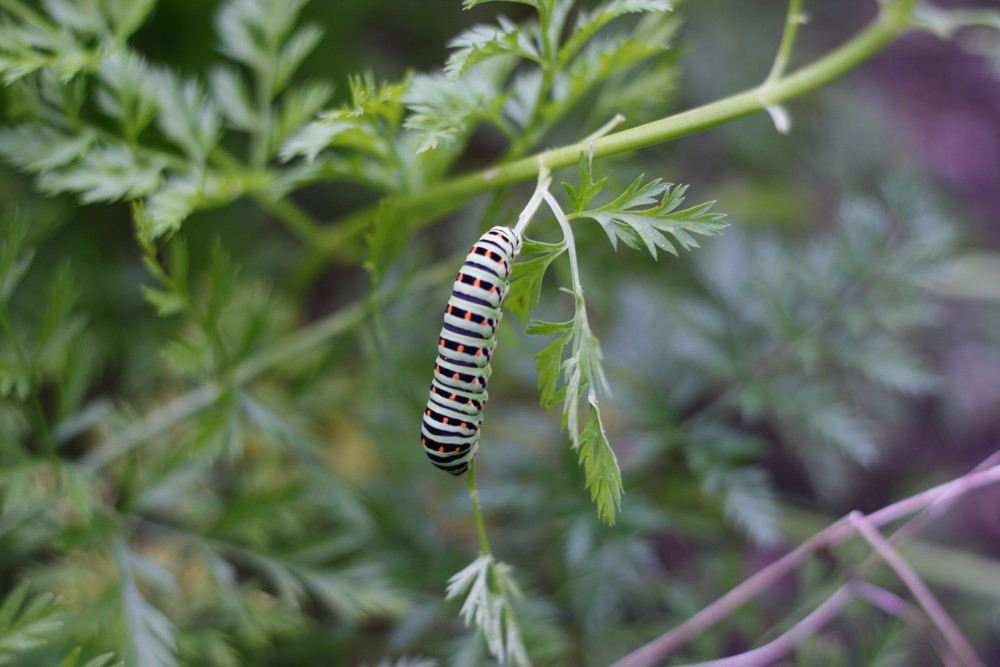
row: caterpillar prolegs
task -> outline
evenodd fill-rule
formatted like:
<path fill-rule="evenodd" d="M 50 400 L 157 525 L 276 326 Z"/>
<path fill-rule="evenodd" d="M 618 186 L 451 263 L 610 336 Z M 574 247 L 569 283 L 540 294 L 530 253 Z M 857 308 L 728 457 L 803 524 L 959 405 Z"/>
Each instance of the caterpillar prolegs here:
<path fill-rule="evenodd" d="M 438 351 L 429 398 L 423 417 L 421 439 L 425 452 L 435 466 L 454 475 L 460 475 L 466 471 L 477 452 L 483 409 L 488 397 L 486 389 L 491 370 L 490 361 L 496 341 L 495 332 L 502 316 L 501 306 L 508 288 L 512 262 L 521 249 L 521 237 L 509 227 L 496 226 L 483 235 L 473 246 L 454 283 L 452 293 L 444 313 L 444 322 L 438 338 Z"/>

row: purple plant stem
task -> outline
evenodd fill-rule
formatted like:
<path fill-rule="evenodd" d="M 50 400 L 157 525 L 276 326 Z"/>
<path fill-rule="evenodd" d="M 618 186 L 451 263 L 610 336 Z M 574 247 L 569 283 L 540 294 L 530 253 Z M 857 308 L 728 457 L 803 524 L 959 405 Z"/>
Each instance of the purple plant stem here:
<path fill-rule="evenodd" d="M 646 667 L 656 664 L 691 639 L 714 625 L 748 600 L 764 592 L 818 549 L 840 543 L 856 532 L 847 517 L 839 519 L 786 555 L 764 568 L 681 624 L 615 662 L 611 667 Z M 1000 464 L 981 470 L 977 469 L 963 476 L 887 506 L 869 515 L 866 522 L 873 526 L 880 526 L 905 517 L 941 500 L 954 500 L 976 489 L 1000 481 Z"/>
<path fill-rule="evenodd" d="M 812 635 L 836 617 L 853 598 L 849 586 L 843 586 L 830 595 L 824 602 L 790 629 L 769 643 L 743 653 L 705 662 L 694 663 L 680 667 L 760 667 L 771 664 L 793 650 L 802 640 Z"/>
<path fill-rule="evenodd" d="M 944 608 L 919 576 L 906 561 L 876 529 L 869 523 L 861 512 L 855 511 L 848 514 L 848 520 L 871 545 L 880 556 L 896 573 L 924 609 L 931 621 L 939 630 L 954 651 L 967 667 L 987 667 L 967 639 Z"/>
<path fill-rule="evenodd" d="M 946 667 L 962 667 L 962 664 L 947 644 L 943 642 L 940 636 L 928 622 L 926 617 L 921 611 L 905 600 L 891 592 L 866 581 L 855 581 L 850 584 L 851 590 L 856 597 L 865 601 L 888 614 L 900 618 L 921 631 L 937 653 Z"/>

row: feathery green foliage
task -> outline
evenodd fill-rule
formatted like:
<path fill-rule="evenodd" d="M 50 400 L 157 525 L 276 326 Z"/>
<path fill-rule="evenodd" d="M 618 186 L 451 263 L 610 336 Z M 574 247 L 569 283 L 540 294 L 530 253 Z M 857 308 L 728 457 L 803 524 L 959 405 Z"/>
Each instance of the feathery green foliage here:
<path fill-rule="evenodd" d="M 699 182 L 669 150 L 637 157 L 630 148 L 653 143 L 646 120 L 672 118 L 679 136 L 768 106 L 699 108 L 668 118 L 681 60 L 672 47 L 680 23 L 664 0 L 511 0 L 509 19 L 487 0 L 466 0 L 468 22 L 455 28 L 429 7 L 407 15 L 452 50 L 439 71 L 425 71 L 389 49 L 368 63 L 356 60 L 368 8 L 267 0 L 224 0 L 212 9 L 211 39 L 186 38 L 178 59 L 171 20 L 206 23 L 197 3 L 112 0 L 93 2 L 0 0 L 0 156 L 9 168 L 0 179 L 0 605 L 0 662 L 85 667 L 198 664 L 213 667 L 334 664 L 608 664 L 705 603 L 705 590 L 733 585 L 746 572 L 745 540 L 774 545 L 785 539 L 779 511 L 788 489 L 772 474 L 777 461 L 809 478 L 795 493 L 815 492 L 819 503 L 839 508 L 862 467 L 881 461 L 904 419 L 945 387 L 940 361 L 953 345 L 928 279 L 953 261 L 961 244 L 927 177 L 885 162 L 884 123 L 852 97 L 849 114 L 822 95 L 796 118 L 795 150 L 750 126 L 712 136 L 713 183 Z M 559 241 L 526 240 L 505 305 L 540 340 L 504 326 L 481 453 L 483 525 L 505 562 L 485 553 L 466 566 L 477 532 L 459 488 L 428 467 L 416 447 L 416 425 L 454 258 L 486 226 L 511 223 L 526 197 L 512 184 L 578 160 L 565 208 L 549 192 L 530 235 Z M 910 0 L 887 1 L 866 42 L 833 51 L 824 72 L 845 73 L 909 26 L 951 36 L 994 15 L 914 12 Z M 865 646 L 834 638 L 801 648 L 802 659 L 869 655 L 890 665 L 899 647 L 912 648 L 917 632 L 893 629 Z M 833 76 L 807 71 L 769 82 L 786 100 Z M 767 637 L 766 619 L 753 612 L 735 616 L 727 637 Z M 720 199 L 738 228 L 717 239 L 726 224 L 712 203 L 684 204 L 690 192 Z M 724 636 L 708 632 L 692 647 L 692 660 L 713 657 Z M 722 53 L 739 35 L 724 40 L 687 38 L 688 48 Z M 970 605 L 961 618 L 985 636 L 983 609 Z M 603 161 L 600 141 L 622 141 L 621 160 Z M 814 155 L 822 178 L 802 179 L 801 155 Z M 745 29 L 756 37 L 771 17 L 759 7 Z M 716 18 L 691 4 L 685 30 Z M 567 154 L 541 165 L 531 152 L 561 146 Z M 724 71 L 762 64 L 738 51 Z M 813 203 L 838 201 L 833 222 Z M 621 244 L 669 258 L 614 252 Z M 703 52 L 686 65 L 696 77 Z M 823 577 L 805 572 L 803 590 Z M 349 59 L 354 73 L 330 68 Z"/>
<path fill-rule="evenodd" d="M 521 597 L 521 593 L 510 572 L 510 566 L 496 561 L 491 555 L 484 554 L 449 580 L 447 594 L 449 599 L 465 595 L 460 614 L 467 625 L 474 624 L 484 636 L 491 654 L 502 663 L 507 663 L 521 667 L 530 664 L 521 636 L 521 631 L 512 607 L 513 601 Z"/>

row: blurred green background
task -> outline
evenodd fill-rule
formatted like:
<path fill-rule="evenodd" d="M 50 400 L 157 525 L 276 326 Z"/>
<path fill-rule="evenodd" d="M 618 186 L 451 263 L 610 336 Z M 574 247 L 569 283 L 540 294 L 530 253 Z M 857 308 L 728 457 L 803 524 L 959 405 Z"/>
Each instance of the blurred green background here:
<path fill-rule="evenodd" d="M 654 260 L 628 248 L 611 249 L 596 224 L 577 232 L 589 308 L 615 393 L 602 399 L 605 424 L 623 470 L 626 493 L 616 526 L 600 524 L 558 418 L 538 408 L 533 354 L 544 346 L 511 315 L 501 329 L 479 462 L 481 495 L 496 556 L 511 565 L 526 594 L 518 607 L 529 652 L 540 665 L 606 665 L 677 624 L 833 519 L 855 508 L 866 512 L 966 471 L 996 450 L 1000 426 L 1000 287 L 996 266 L 1000 227 L 1000 88 L 987 58 L 928 36 L 908 37 L 845 79 L 789 105 L 795 129 L 781 137 L 762 113 L 682 140 L 596 163 L 595 170 L 620 192 L 639 172 L 690 185 L 688 203 L 715 200 L 732 227 L 694 252 Z M 53 417 L 71 394 L 92 412 L 59 450 L 60 464 L 20 456 L 11 441 L 39 445 L 23 400 L 10 390 L 0 401 L 0 493 L 0 593 L 30 579 L 32 596 L 52 591 L 61 625 L 12 664 L 54 665 L 76 645 L 88 658 L 110 650 L 130 664 L 240 665 L 493 664 L 444 594 L 446 580 L 475 557 L 478 544 L 465 484 L 430 467 L 415 443 L 450 274 L 383 303 L 326 343 L 268 372 L 95 472 L 77 464 L 99 444 L 198 388 L 197 330 L 184 316 L 158 317 L 139 287 L 153 283 L 142 264 L 129 208 L 40 195 L 30 179 L 6 167 L 0 179 L 0 220 L 24 223 L 35 257 L 10 306 L 27 339 L 52 305 L 51 287 L 68 264 L 82 330 L 40 397 Z M 367 300 L 368 270 L 357 260 L 335 260 L 303 285 L 301 243 L 253 201 L 243 201 L 189 218 L 179 237 L 190 251 L 191 281 L 200 294 L 227 294 L 219 320 L 223 333 L 255 352 L 339 310 Z M 368 72 L 389 81 L 442 65 L 448 40 L 473 23 L 493 20 L 493 4 L 462 12 L 458 0 L 310 2 L 302 17 L 323 27 L 326 36 L 297 76 L 333 82 L 337 101 L 347 100 L 347 75 Z M 705 1 L 684 4 L 676 48 L 677 78 L 664 81 L 629 122 L 648 120 L 750 87 L 767 75 L 784 18 L 784 4 Z M 1000 489 L 978 492 L 925 530 L 904 549 L 990 665 L 1000 662 Z M 782 585 L 691 642 L 677 661 L 704 660 L 752 647 L 808 613 L 868 551 L 856 543 L 812 559 Z M 782 665 L 937 665 L 918 629 L 859 603 Z M 218 58 L 212 21 L 218 2 L 162 1 L 130 43 L 152 61 L 201 77 Z M 389 272 L 391 284 L 406 286 L 419 268 L 468 248 L 486 223 L 484 198 L 418 234 Z M 811 3 L 798 60 L 830 50 L 872 17 L 874 2 Z M 330 220 L 378 198 L 364 187 L 324 182 L 299 191 L 294 199 L 319 220 Z M 547 280 L 537 319 L 565 320 L 569 309 L 564 265 Z M 487 164 L 497 156 L 494 136 L 474 136 L 462 164 Z M 556 239 L 556 223 L 540 215 L 528 235 Z M 530 190 L 514 187 L 502 207 L 515 213 Z M 872 578 L 905 595 L 887 569 Z M 528 17 L 527 7 L 497 5 L 513 19 Z M 7 100 L 3 122 L 17 121 L 17 109 Z"/>

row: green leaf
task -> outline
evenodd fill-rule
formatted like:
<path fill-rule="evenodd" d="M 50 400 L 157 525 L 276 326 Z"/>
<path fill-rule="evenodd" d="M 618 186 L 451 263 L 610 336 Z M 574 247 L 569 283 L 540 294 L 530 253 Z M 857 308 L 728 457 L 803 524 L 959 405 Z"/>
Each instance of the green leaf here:
<path fill-rule="evenodd" d="M 828 404 L 810 406 L 808 415 L 806 417 L 813 433 L 823 438 L 860 463 L 865 464 L 871 463 L 877 458 L 879 449 L 872 426 L 865 419 L 843 404 L 837 403 L 826 403 Z"/>
<path fill-rule="evenodd" d="M 156 0 L 112 0 L 104 4 L 111 23 L 116 42 L 122 43 L 142 25 L 156 4 Z"/>
<path fill-rule="evenodd" d="M 562 184 L 568 193 L 572 201 L 574 214 L 581 214 L 594 198 L 602 192 L 607 179 L 602 179 L 595 183 L 592 176 L 592 166 L 593 154 L 592 149 L 587 153 L 581 152 L 578 167 L 578 188 L 564 182 Z"/>
<path fill-rule="evenodd" d="M 252 99 L 252 95 L 246 82 L 239 71 L 233 67 L 220 65 L 212 69 L 210 73 L 211 89 L 212 98 L 219 107 L 229 126 L 234 129 L 247 132 L 256 131 L 261 127 L 262 121 L 260 110 L 256 106 Z"/>
<path fill-rule="evenodd" d="M 218 329 L 222 323 L 224 308 L 233 302 L 233 297 L 238 281 L 238 274 L 239 268 L 232 262 L 231 257 L 220 238 L 216 237 L 213 241 L 210 249 L 207 294 L 204 305 L 204 317 Z"/>
<path fill-rule="evenodd" d="M 531 311 L 539 302 L 544 275 L 549 266 L 566 248 L 566 244 L 542 244 L 533 242 L 525 245 L 521 255 L 534 254 L 540 255 L 529 260 L 519 262 L 514 264 L 510 281 L 511 287 L 504 300 L 504 308 L 515 314 L 524 324 L 529 321 Z"/>
<path fill-rule="evenodd" d="M 25 123 L 0 130 L 0 154 L 18 167 L 31 172 L 45 172 L 74 162 L 88 153 L 96 138 L 88 129 L 69 135 L 46 126 Z"/>
<path fill-rule="evenodd" d="M 155 238 L 177 230 L 188 217 L 196 211 L 229 203 L 242 196 L 248 185 L 239 173 L 219 177 L 212 172 L 201 175 L 193 174 L 172 175 L 167 178 L 163 186 L 146 200 L 142 216 L 137 221 L 143 233 L 150 238 Z"/>
<path fill-rule="evenodd" d="M 147 285 L 139 285 L 140 289 L 143 295 L 150 304 L 154 306 L 159 316 L 164 317 L 177 314 L 183 311 L 185 303 L 183 298 L 174 292 L 167 290 L 163 290 L 151 287 Z"/>
<path fill-rule="evenodd" d="M 501 67 L 491 67 L 483 65 L 476 77 L 465 78 L 460 84 L 451 84 L 442 76 L 417 75 L 411 78 L 409 88 L 401 98 L 408 106 L 411 112 L 404 122 L 404 127 L 416 131 L 418 151 L 423 152 L 458 143 L 458 138 L 468 132 L 477 120 L 487 120 L 496 124 L 500 109 L 507 98 L 500 90 L 500 80 L 507 71 Z"/>
<path fill-rule="evenodd" d="M 135 578 L 136 555 L 120 544 L 115 549 L 115 558 L 119 566 L 121 581 L 119 590 L 121 607 L 128 633 L 128 641 L 133 663 L 145 667 L 174 667 L 178 664 L 175 655 L 176 640 L 174 634 L 174 625 L 161 611 L 147 601 L 140 591 Z"/>
<path fill-rule="evenodd" d="M 23 223 L 16 217 L 7 223 L 2 245 L 0 243 L 0 303 L 6 303 L 9 299 L 31 265 L 34 255 L 34 251 L 25 247 L 27 231 Z"/>
<path fill-rule="evenodd" d="M 575 213 L 573 217 L 582 217 L 594 219 L 601 224 L 615 249 L 619 239 L 637 250 L 643 244 L 653 257 L 657 259 L 657 247 L 677 255 L 675 242 L 685 249 L 698 248 L 698 243 L 691 234 L 718 235 L 728 224 L 722 221 L 724 215 L 709 212 L 715 202 L 710 202 L 683 210 L 676 210 L 684 200 L 685 186 L 674 187 L 657 179 L 644 183 L 641 175 L 624 192 L 611 202 L 598 208 Z M 673 237 L 674 243 L 667 238 L 667 233 Z"/>
<path fill-rule="evenodd" d="M 466 30 L 447 44 L 451 48 L 457 49 L 449 58 L 445 66 L 445 77 L 448 82 L 454 82 L 476 65 L 487 60 L 500 56 L 516 56 L 534 61 L 539 64 L 543 64 L 543 59 L 536 46 L 534 31 L 526 27 L 521 27 L 500 15 L 497 26 L 479 24 Z"/>
<path fill-rule="evenodd" d="M 617 36 L 594 39 L 586 45 L 570 66 L 556 74 L 554 85 L 559 92 L 544 110 L 547 115 L 560 116 L 579 104 L 582 99 L 596 89 L 604 81 L 624 76 L 632 78 L 635 66 L 663 53 L 668 49 L 675 29 L 673 23 L 666 23 L 656 31 L 651 30 L 636 36 Z M 646 92 L 647 98 L 654 99 L 663 92 L 655 89 Z M 610 94 L 617 98 L 621 87 L 616 85 L 609 88 Z M 661 86 L 670 80 L 656 82 Z"/>
<path fill-rule="evenodd" d="M 16 396 L 23 402 L 30 396 L 32 383 L 29 371 L 18 360 L 10 359 L 0 356 L 0 396 Z"/>
<path fill-rule="evenodd" d="M 559 56 L 562 63 L 567 63 L 593 36 L 597 31 L 616 18 L 629 13 L 664 12 L 673 10 L 670 3 L 663 0 L 608 0 L 591 11 L 581 11 L 578 16 L 569 38 L 560 50 Z"/>
<path fill-rule="evenodd" d="M 380 567 L 370 564 L 362 564 L 339 569 L 296 568 L 296 573 L 310 592 L 328 609 L 350 620 L 358 620 L 374 616 L 397 616 L 409 607 L 409 603 L 387 579 Z"/>
<path fill-rule="evenodd" d="M 470 9 L 478 5 L 490 2 L 500 2 L 502 1 L 528 5 L 537 8 L 539 4 L 538 0 L 463 0 L 463 9 Z"/>
<path fill-rule="evenodd" d="M 268 150 L 269 155 L 273 154 L 285 140 L 295 133 L 325 105 L 333 95 L 333 87 L 324 83 L 314 83 L 316 84 L 298 86 L 285 93 L 278 106 L 275 118 L 273 130 L 270 136 L 271 145 Z M 282 159 L 287 159 L 283 152 Z"/>
<path fill-rule="evenodd" d="M 44 645 L 64 623 L 60 618 L 63 605 L 57 602 L 51 593 L 44 593 L 28 600 L 30 581 L 22 580 L 4 599 L 0 607 L 0 662 L 9 662 L 16 659 L 18 654 Z"/>
<path fill-rule="evenodd" d="M 95 484 L 95 478 L 87 471 L 72 463 L 62 463 L 59 467 L 61 491 L 67 505 L 77 512 L 82 520 L 87 522 L 91 521 L 96 509 L 99 505 L 99 496 Z"/>
<path fill-rule="evenodd" d="M 407 222 L 407 218 L 399 215 L 398 209 L 392 204 L 391 200 L 383 200 L 374 221 L 372 230 L 366 236 L 368 243 L 368 256 L 364 267 L 372 274 L 372 287 L 378 287 L 384 277 L 386 271 L 402 253 L 406 250 L 412 239 L 412 233 Z"/>
<path fill-rule="evenodd" d="M 114 658 L 114 653 L 109 652 L 98 656 L 86 662 L 82 667 L 105 667 Z M 77 647 L 70 652 L 62 662 L 60 662 L 58 667 L 76 667 L 82 651 L 82 647 Z"/>
<path fill-rule="evenodd" d="M 773 545 L 781 536 L 777 525 L 778 513 L 778 505 L 773 488 L 765 471 L 755 467 L 716 468 L 707 472 L 702 481 L 706 491 L 712 493 L 721 493 L 724 498 L 724 512 L 728 519 L 745 530 L 752 539 L 761 546 Z"/>
<path fill-rule="evenodd" d="M 205 162 L 208 154 L 217 144 L 221 136 L 221 114 L 213 99 L 208 96 L 201 85 L 193 80 L 183 81 L 172 73 L 162 69 L 155 77 L 158 93 L 160 111 L 156 118 L 158 126 L 169 139 L 186 153 L 189 158 L 200 164 Z"/>
<path fill-rule="evenodd" d="M 378 662 L 374 667 L 440 667 L 440 663 L 433 659 L 414 657 L 404 657 L 393 660 L 388 657 Z"/>
<path fill-rule="evenodd" d="M 587 419 L 579 438 L 578 458 L 585 471 L 586 487 L 590 492 L 592 501 L 596 503 L 599 517 L 608 525 L 615 525 L 616 510 L 620 510 L 623 491 L 620 471 L 615 454 L 608 441 L 600 418 L 600 414 L 596 399 L 592 398 L 587 402 L 589 406 Z"/>
<path fill-rule="evenodd" d="M 306 58 L 315 48 L 323 37 L 323 30 L 316 25 L 307 25 L 297 30 L 286 40 L 278 53 L 275 61 L 272 87 L 275 93 L 285 89 L 295 72 Z"/>
<path fill-rule="evenodd" d="M 198 418 L 197 425 L 188 446 L 192 454 L 210 460 L 237 460 L 243 452 L 244 442 L 243 416 L 237 390 L 231 389 L 222 394 L 209 409 L 205 410 Z"/>
<path fill-rule="evenodd" d="M 32 365 L 40 369 L 50 365 L 54 357 L 64 350 L 82 330 L 86 319 L 73 313 L 79 292 L 68 265 L 64 264 L 57 273 L 47 297 L 46 308 L 35 332 Z"/>
<path fill-rule="evenodd" d="M 490 554 L 483 554 L 465 568 L 451 577 L 448 583 L 446 598 L 453 599 L 465 595 L 460 614 L 466 625 L 475 625 L 485 638 L 490 652 L 502 664 L 525 666 L 530 664 L 521 636 L 521 630 L 511 601 L 520 599 L 522 595 L 512 575 L 510 565 L 496 561 Z"/>
<path fill-rule="evenodd" d="M 303 127 L 290 138 L 280 150 L 279 155 L 282 160 L 288 161 L 298 156 L 304 156 L 310 161 L 315 160 L 319 153 L 332 145 L 339 135 L 357 127 L 357 123 L 353 121 L 323 119 L 310 123 Z"/>
<path fill-rule="evenodd" d="M 224 54 L 261 74 L 265 73 L 270 69 L 279 50 L 294 26 L 307 0 L 288 0 L 284 2 L 270 2 L 259 0 L 228 0 L 217 13 L 215 24 L 221 41 L 220 50 Z M 310 41 L 317 39 L 310 35 L 315 29 L 308 30 L 306 35 L 298 38 L 299 45 L 289 47 L 284 68 L 289 66 L 293 69 L 299 65 L 297 61 L 311 50 Z"/>
<path fill-rule="evenodd" d="M 83 202 L 130 200 L 140 198 L 156 191 L 161 185 L 165 162 L 147 162 L 138 156 L 135 151 L 123 144 L 90 149 L 83 159 L 72 166 L 45 172 L 39 177 L 39 186 L 43 191 L 54 194 L 68 192 L 80 193 Z"/>
<path fill-rule="evenodd" d="M 397 616 L 411 605 L 385 576 L 381 568 L 369 563 L 337 566 L 318 564 L 306 555 L 271 553 L 240 548 L 231 548 L 227 550 L 241 562 L 261 572 L 276 590 L 277 595 L 291 607 L 310 594 L 327 609 L 344 617 L 347 621 L 356 622 L 372 617 Z"/>
<path fill-rule="evenodd" d="M 105 60 L 99 71 L 100 86 L 97 93 L 97 102 L 102 111 L 119 122 L 126 140 L 134 141 L 142 130 L 153 120 L 157 110 L 157 95 L 152 70 L 142 57 L 132 52 L 120 52 Z"/>
<path fill-rule="evenodd" d="M 73 32 L 85 35 L 98 35 L 107 27 L 100 12 L 88 11 L 86 7 L 68 0 L 48 0 L 45 4 L 46 11 L 57 25 L 62 25 L 70 28 Z"/>
<path fill-rule="evenodd" d="M 937 383 L 937 376 L 927 368 L 926 364 L 907 349 L 902 342 L 884 338 L 870 338 L 852 350 L 857 356 L 857 364 L 860 370 L 873 381 L 888 389 L 910 395 L 921 395 L 932 391 Z"/>
<path fill-rule="evenodd" d="M 557 334 L 556 338 L 538 353 L 534 357 L 539 375 L 538 384 L 540 391 L 540 404 L 550 411 L 560 399 L 557 393 L 564 350 L 570 339 L 570 333 L 573 326 L 573 322 L 559 323 L 536 322 L 528 328 L 527 333 L 535 335 L 546 335 Z"/>

